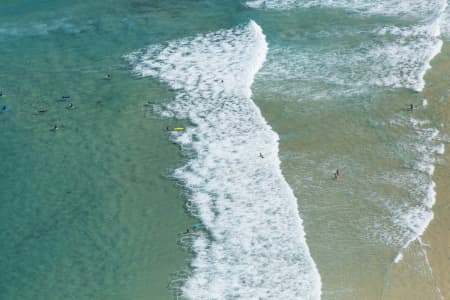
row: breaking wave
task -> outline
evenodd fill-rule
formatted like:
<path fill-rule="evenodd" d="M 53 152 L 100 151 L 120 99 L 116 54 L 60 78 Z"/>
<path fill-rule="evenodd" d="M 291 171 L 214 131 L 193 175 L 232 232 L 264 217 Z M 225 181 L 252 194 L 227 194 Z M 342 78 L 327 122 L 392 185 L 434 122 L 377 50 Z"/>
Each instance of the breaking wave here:
<path fill-rule="evenodd" d="M 247 25 L 170 42 L 166 45 L 155 45 L 127 56 L 138 76 L 153 76 L 170 85 L 177 93 L 175 100 L 165 107 L 161 114 L 166 116 L 189 119 L 193 126 L 181 133 L 172 133 L 173 138 L 184 148 L 195 153 L 186 165 L 174 171 L 176 178 L 183 182 L 189 193 L 189 207 L 192 213 L 201 220 L 205 230 L 195 233 L 192 246 L 195 256 L 191 264 L 191 272 L 181 289 L 183 296 L 189 299 L 319 299 L 321 287 L 320 277 L 305 240 L 302 222 L 298 214 L 297 200 L 282 174 L 278 154 L 278 136 L 265 121 L 258 108 L 251 100 L 251 86 L 258 71 L 265 61 L 268 48 L 263 31 L 254 21 Z"/>

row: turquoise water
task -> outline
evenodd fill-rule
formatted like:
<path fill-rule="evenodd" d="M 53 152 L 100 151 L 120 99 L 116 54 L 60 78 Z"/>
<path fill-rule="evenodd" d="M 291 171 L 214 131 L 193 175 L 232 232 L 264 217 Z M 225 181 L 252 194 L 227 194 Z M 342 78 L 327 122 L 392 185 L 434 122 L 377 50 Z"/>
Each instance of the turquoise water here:
<path fill-rule="evenodd" d="M 439 122 L 428 113 L 421 91 L 428 62 L 439 50 L 443 3 L 412 1 L 406 11 L 401 2 L 337 1 L 252 1 L 248 6 L 238 1 L 107 1 L 80 4 L 72 1 L 26 1 L 10 0 L 0 3 L 0 77 L 1 103 L 10 110 L 0 114 L 1 129 L 0 232 L 0 294 L 2 299 L 173 299 L 176 294 L 192 299 L 211 297 L 219 299 L 280 298 L 331 299 L 377 299 L 383 294 L 392 264 L 404 247 L 420 235 L 432 217 L 433 191 L 431 176 L 435 156 L 443 151 L 438 139 Z M 179 135 L 166 132 L 166 127 L 190 127 Z M 202 229 L 189 235 L 184 232 L 200 221 Z M 341 169 L 342 180 L 332 181 L 335 168 Z M 413 113 L 404 110 L 411 102 L 418 108 Z M 260 107 L 263 119 L 253 101 Z"/>
<path fill-rule="evenodd" d="M 2 39 L 1 62 L 2 68 L 1 89 L 4 95 L 1 100 L 11 109 L 0 116 L 1 127 L 4 134 L 0 147 L 2 155 L 1 206 L 1 266 L 0 293 L 2 299 L 147 299 L 150 294 L 159 299 L 171 299 L 171 293 L 167 288 L 172 275 L 184 266 L 184 254 L 177 243 L 178 234 L 194 223 L 184 212 L 182 197 L 175 183 L 165 178 L 169 171 L 181 162 L 177 147 L 168 142 L 165 127 L 169 122 L 146 118 L 144 103 L 148 100 L 164 101 L 172 96 L 165 86 L 132 79 L 120 55 L 132 48 L 133 42 L 123 42 L 127 35 L 127 23 L 119 23 L 124 17 L 136 15 L 132 8 L 117 17 L 114 12 L 103 13 L 110 3 L 99 6 L 72 7 L 69 3 L 50 1 L 36 7 L 33 3 L 13 2 L 4 10 L 2 5 Z M 102 79 L 107 73 L 112 75 L 110 82 Z M 60 101 L 63 95 L 70 95 L 70 101 Z M 75 109 L 68 110 L 68 102 L 74 103 Z M 49 131 L 56 123 L 59 128 L 56 132 Z M 110 23 L 122 28 L 110 28 Z M 47 109 L 46 113 L 37 113 L 41 109 Z M 129 36 L 135 42 L 136 36 Z"/>

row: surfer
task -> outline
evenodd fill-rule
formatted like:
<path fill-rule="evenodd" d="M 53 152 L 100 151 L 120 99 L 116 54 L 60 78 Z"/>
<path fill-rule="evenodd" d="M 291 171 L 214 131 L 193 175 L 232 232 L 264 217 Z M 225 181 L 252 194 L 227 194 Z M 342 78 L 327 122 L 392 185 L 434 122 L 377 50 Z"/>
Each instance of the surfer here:
<path fill-rule="evenodd" d="M 68 107 L 66 108 L 70 110 L 75 108 L 76 107 L 72 104 L 74 103 L 69 103 Z"/>
<path fill-rule="evenodd" d="M 51 130 L 49 131 L 56 132 L 57 129 L 58 131 L 58 126 L 55 124 L 53 128 L 49 129 Z"/>

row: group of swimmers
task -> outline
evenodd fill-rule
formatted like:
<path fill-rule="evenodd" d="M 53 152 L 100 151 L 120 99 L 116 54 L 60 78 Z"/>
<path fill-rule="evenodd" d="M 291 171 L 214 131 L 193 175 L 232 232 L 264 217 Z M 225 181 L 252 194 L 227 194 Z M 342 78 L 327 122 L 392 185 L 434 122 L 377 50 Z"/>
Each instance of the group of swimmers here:
<path fill-rule="evenodd" d="M 69 110 L 75 109 L 75 106 L 71 101 L 67 106 L 66 108 Z M 59 128 L 56 124 L 48 131 L 56 132 Z M 62 101 L 66 101 L 70 99 L 72 97 L 68 96 L 65 95 L 61 97 Z M 39 113 L 43 113 L 47 112 L 47 109 L 42 109 L 38 110 Z"/>
<path fill-rule="evenodd" d="M 69 110 L 72 110 L 76 108 L 74 104 L 71 101 L 66 108 Z M 62 101 L 66 101 L 70 99 L 71 97 L 67 95 L 63 95 L 61 98 Z M 59 128 L 56 124 L 49 130 L 53 132 L 54 132 L 58 130 Z M 111 80 L 111 74 L 107 74 L 104 78 L 106 80 Z M 42 109 L 37 111 L 40 113 L 43 113 L 47 111 L 47 109 Z"/>

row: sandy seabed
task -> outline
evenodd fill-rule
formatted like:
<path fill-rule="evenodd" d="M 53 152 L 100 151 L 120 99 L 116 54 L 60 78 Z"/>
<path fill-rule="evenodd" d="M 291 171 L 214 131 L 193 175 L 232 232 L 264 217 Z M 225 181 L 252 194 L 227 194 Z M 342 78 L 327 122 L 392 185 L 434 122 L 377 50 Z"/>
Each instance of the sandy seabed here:
<path fill-rule="evenodd" d="M 433 121 L 440 125 L 440 130 L 443 142 L 447 151 L 438 159 L 433 177 L 436 184 L 436 202 L 433 207 L 434 217 L 421 239 L 412 243 L 404 253 L 403 258 L 399 263 L 393 265 L 388 277 L 383 300 L 400 300 L 404 299 L 413 300 L 419 300 L 450 299 L 450 151 L 449 147 L 450 135 L 450 43 L 445 43 L 441 52 L 432 62 L 432 68 L 425 77 L 426 85 L 423 93 L 429 104 L 427 108 L 432 113 Z"/>

